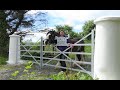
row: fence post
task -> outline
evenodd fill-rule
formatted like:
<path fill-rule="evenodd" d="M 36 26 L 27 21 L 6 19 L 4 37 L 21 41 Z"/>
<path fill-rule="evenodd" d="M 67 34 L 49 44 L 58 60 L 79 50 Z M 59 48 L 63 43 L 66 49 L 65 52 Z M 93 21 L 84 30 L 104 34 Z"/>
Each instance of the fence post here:
<path fill-rule="evenodd" d="M 41 37 L 40 48 L 40 67 L 42 70 L 43 64 L 43 37 Z"/>
<path fill-rule="evenodd" d="M 18 63 L 20 60 L 20 36 L 18 35 L 10 35 L 9 38 L 10 36 L 9 47 L 9 58 L 7 62 L 9 64 L 18 64 Z"/>
<path fill-rule="evenodd" d="M 91 45 L 92 43 L 91 50 L 91 54 L 92 52 L 91 59 L 91 73 L 93 78 L 94 76 L 94 29 L 92 30 L 91 41 Z"/>

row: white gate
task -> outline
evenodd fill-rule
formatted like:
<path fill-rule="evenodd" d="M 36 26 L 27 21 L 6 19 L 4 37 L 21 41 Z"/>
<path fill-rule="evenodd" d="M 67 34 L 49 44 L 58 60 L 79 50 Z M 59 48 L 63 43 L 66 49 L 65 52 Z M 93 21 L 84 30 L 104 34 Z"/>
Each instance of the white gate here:
<path fill-rule="evenodd" d="M 70 66 L 71 67 L 67 67 L 57 66 L 60 68 L 64 68 L 70 70 L 84 72 L 92 76 L 93 76 L 93 74 L 94 70 L 93 72 L 94 62 L 93 58 L 94 56 L 94 30 L 91 30 L 93 31 L 78 41 L 74 44 L 72 45 L 77 46 L 91 46 L 91 53 L 79 52 L 66 52 L 67 50 L 71 48 L 72 47 L 69 47 L 65 50 L 61 52 L 61 51 L 57 49 L 57 46 L 53 45 L 53 46 L 57 51 L 58 52 L 54 51 L 43 51 L 43 46 L 45 46 L 47 45 L 43 45 L 43 43 L 41 43 L 41 54 L 40 53 L 41 57 L 40 55 L 41 61 L 40 59 L 41 63 L 41 68 L 46 65 L 46 66 L 50 66 L 55 67 L 56 65 L 56 63 L 54 64 L 49 63 L 53 61 L 58 61 L 56 62 L 60 61 L 64 61 L 70 63 L 70 65 L 74 64 L 79 68 L 76 69 Z M 78 54 L 87 55 L 91 55 L 91 59 L 90 62 L 83 61 L 79 61 L 71 59 L 70 57 L 65 54 Z M 78 44 L 79 42 L 83 40 L 89 36 L 91 35 L 91 43 L 89 44 Z M 55 55 L 55 56 L 51 58 L 47 57 L 43 57 L 43 52 L 46 53 L 53 53 L 58 55 Z M 86 65 L 90 65 L 91 67 L 90 66 L 91 70 L 89 71 L 88 71 L 85 69 L 80 65 L 78 64 Z M 68 60 L 62 59 L 56 58 L 61 55 L 60 54 L 63 54 L 67 59 Z M 44 60 L 49 60 L 46 62 L 44 62 Z M 41 37 L 41 42 L 42 42 L 42 39 Z"/>
<path fill-rule="evenodd" d="M 22 43 L 21 41 L 20 45 L 21 51 L 20 49 L 21 54 L 20 57 L 23 61 L 26 56 L 27 60 L 35 60 L 32 62 L 35 63 L 36 63 L 40 65 L 40 58 L 41 54 L 40 53 L 41 48 L 40 41 L 41 43 L 40 39 L 41 41 L 41 38 L 36 41 L 38 42 L 30 43 L 32 42 Z M 37 49 L 36 51 L 34 47 L 37 47 Z M 34 55 L 36 52 L 37 55 L 36 56 Z M 31 59 L 29 59 L 29 58 L 30 58 Z M 26 59 L 25 58 L 25 60 L 26 60 Z"/>
<path fill-rule="evenodd" d="M 67 50 L 71 48 L 72 47 L 69 47 L 65 50 L 61 52 L 61 51 L 57 49 L 57 46 L 53 45 L 53 47 L 58 51 L 50 51 L 42 50 L 44 49 L 42 48 L 47 46 L 43 44 L 43 38 L 40 38 L 36 43 L 32 44 L 31 43 L 28 45 L 21 42 L 21 43 L 16 45 L 19 45 L 17 46 L 21 48 L 20 49 L 19 51 L 19 48 L 17 49 L 16 49 L 17 51 L 15 52 L 20 52 L 20 59 L 24 60 L 23 59 L 23 57 L 27 57 L 27 58 L 27 60 L 34 60 L 33 64 L 34 63 L 37 63 L 40 67 L 42 70 L 42 67 L 46 66 L 50 66 L 55 67 L 58 61 L 64 61 L 69 63 L 69 67 L 67 67 L 57 66 L 60 68 L 64 68 L 69 70 L 78 71 L 84 72 L 92 76 L 93 76 L 93 74 L 94 70 L 93 72 L 94 62 L 93 58 L 94 56 L 94 30 L 91 30 L 93 31 L 78 41 L 74 44 L 72 45 L 77 46 L 91 46 L 91 53 L 81 52 L 66 52 Z M 78 61 L 72 58 L 71 58 L 67 55 L 65 54 L 78 54 L 87 55 L 91 55 L 91 58 L 89 62 L 87 61 Z M 79 42 L 83 40 L 89 36 L 91 35 L 91 43 L 89 44 L 78 44 Z M 66 57 L 66 61 L 65 59 L 60 59 L 56 57 L 60 56 L 60 54 L 62 54 Z M 88 65 L 92 66 L 90 68 L 90 70 L 84 69 L 86 68 L 81 66 L 83 65 Z M 48 57 L 49 55 L 47 54 L 49 53 L 53 53 L 54 57 L 50 58 L 52 57 Z M 73 63 L 74 64 L 78 67 L 76 68 L 71 67 Z M 35 50 L 34 46 L 37 47 L 37 50 Z M 48 56 L 44 56 L 46 53 Z M 28 59 L 28 58 L 30 58 L 32 59 Z M 78 64 L 83 64 L 81 65 Z M 18 56 L 17 54 L 16 56 Z"/>

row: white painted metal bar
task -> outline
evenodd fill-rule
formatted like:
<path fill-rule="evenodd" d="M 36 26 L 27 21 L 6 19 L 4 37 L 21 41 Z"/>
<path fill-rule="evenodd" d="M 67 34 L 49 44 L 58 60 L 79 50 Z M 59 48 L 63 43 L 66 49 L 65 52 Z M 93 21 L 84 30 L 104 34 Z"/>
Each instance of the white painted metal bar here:
<path fill-rule="evenodd" d="M 70 58 L 65 54 L 63 52 L 64 57 L 65 56 L 72 61 L 74 62 L 72 63 L 74 63 L 80 68 L 85 71 L 87 71 L 79 65 Z M 71 67 L 71 69 L 72 69 L 72 68 Z"/>
<path fill-rule="evenodd" d="M 46 63 L 50 63 L 48 62 L 52 61 L 52 59 L 54 59 L 60 55 L 61 53 L 57 55 Z M 57 47 L 56 49 L 60 52 L 61 52 Z"/>
<path fill-rule="evenodd" d="M 21 46 L 41 46 L 39 45 L 18 45 Z"/>
<path fill-rule="evenodd" d="M 45 63 L 48 63 L 53 60 L 57 58 L 55 57 L 57 57 L 61 54 L 56 55 L 53 59 L 52 57 L 48 62 Z"/>
<path fill-rule="evenodd" d="M 57 55 L 58 56 L 62 53 L 64 55 L 71 60 L 68 56 L 63 53 L 66 53 L 65 50 L 62 52 L 59 49 L 56 50 L 60 51 L 60 52 L 59 52 L 60 54 Z M 89 33 L 88 35 L 81 39 L 81 40 L 79 40 L 79 42 L 82 41 L 83 39 L 89 36 L 91 33 Z M 71 48 L 70 46 L 69 48 L 66 49 L 66 52 L 69 48 Z M 76 43 L 78 43 L 77 41 Z M 61 53 L 60 52 L 61 52 Z M 67 53 L 68 53 L 68 52 Z M 50 62 L 50 61 L 49 61 Z"/>
<path fill-rule="evenodd" d="M 86 73 L 90 75 L 91 77 L 91 72 L 89 71 L 85 71 L 77 69 L 72 68 L 74 69 L 71 70 L 76 71 Z"/>
<path fill-rule="evenodd" d="M 80 68 L 85 71 L 87 71 L 79 65 L 66 55 L 67 54 L 62 53 L 62 54 L 72 61 Z"/>
<path fill-rule="evenodd" d="M 60 59 L 56 58 L 51 61 L 61 61 L 72 62 L 70 60 Z M 51 59 L 53 58 L 49 58 L 43 57 L 43 59 Z"/>
<path fill-rule="evenodd" d="M 43 65 L 55 67 L 57 65 L 45 64 Z M 57 67 L 65 69 L 70 69 L 70 68 L 59 66 L 57 66 Z"/>
<path fill-rule="evenodd" d="M 42 70 L 43 64 L 43 38 L 41 37 L 40 50 L 40 67 Z"/>
<path fill-rule="evenodd" d="M 75 62 L 73 60 L 73 64 L 74 62 L 78 67 L 84 71 L 87 71 L 85 69 Z"/>
<path fill-rule="evenodd" d="M 50 62 L 54 60 L 61 61 L 72 62 L 77 65 L 80 69 L 69 68 L 58 66 L 58 67 L 67 69 L 71 70 L 72 69 L 74 71 L 79 71 L 87 73 L 92 73 L 87 71 L 85 69 L 79 65 L 80 64 L 87 64 L 91 65 L 91 62 L 76 61 L 67 56 L 66 54 L 80 54 L 87 55 L 91 55 L 91 59 L 92 57 L 91 53 L 92 55 L 93 53 L 94 52 L 90 53 L 78 52 L 65 52 L 69 49 L 73 47 L 72 46 L 91 46 L 93 45 L 93 41 L 92 44 L 76 44 L 78 43 L 86 38 L 90 35 L 92 34 L 92 32 L 90 33 L 78 41 L 74 44 L 70 44 L 73 45 L 69 47 L 65 50 L 64 51 L 60 51 L 55 44 L 54 46 L 58 52 L 52 51 L 43 51 L 43 46 L 47 46 L 45 45 L 43 45 L 43 38 L 41 38 L 41 45 L 39 45 L 40 46 L 40 50 L 29 50 L 31 49 L 30 47 L 28 51 L 27 49 L 25 50 L 19 50 L 22 51 L 26 51 L 26 53 L 24 54 L 28 53 L 27 52 L 31 55 L 28 57 L 32 57 L 34 59 L 36 57 L 36 58 L 40 58 L 40 63 L 35 62 L 41 66 L 41 68 L 45 65 L 50 66 L 54 66 L 55 68 L 55 65 L 53 65 L 47 64 Z M 52 58 L 49 58 L 43 57 L 43 52 L 46 53 L 59 53 L 59 54 Z M 40 52 L 40 57 L 37 56 L 32 56 L 29 52 Z M 62 54 L 66 57 L 68 57 L 66 58 L 70 60 L 60 59 L 56 58 L 61 54 Z M 48 62 L 44 63 L 43 64 L 43 59 L 50 59 Z M 25 46 L 38 46 L 38 45 L 19 45 L 22 46 L 25 48 Z M 22 56 L 26 56 L 28 55 L 20 55 Z M 83 70 L 80 70 L 81 69 Z"/>
<path fill-rule="evenodd" d="M 71 62 L 70 65 L 72 71 L 72 59 L 70 59 Z M 72 47 L 70 51 L 72 52 Z"/>
<path fill-rule="evenodd" d="M 34 63 L 40 65 L 36 62 L 32 62 Z"/>
<path fill-rule="evenodd" d="M 23 51 L 34 52 L 40 52 L 40 50 L 21 50 L 19 51 Z"/>
<path fill-rule="evenodd" d="M 81 64 L 86 64 L 91 65 L 91 62 L 79 61 L 74 60 L 71 62 L 75 62 Z"/>
<path fill-rule="evenodd" d="M 30 56 L 32 56 L 33 59 L 38 63 L 36 60 L 31 54 L 31 52 L 30 54 L 27 50 L 26 52 L 27 52 L 31 55 Z M 23 46 L 23 47 L 26 51 L 27 49 Z"/>
<path fill-rule="evenodd" d="M 77 61 L 72 59 L 71 60 L 60 59 L 56 58 L 51 61 L 56 61 L 57 60 L 57 61 L 75 62 L 80 64 L 88 64 L 88 65 L 91 65 L 91 62 L 85 62 L 85 61 Z M 43 57 L 43 59 L 52 59 L 52 58 L 46 58 L 46 57 Z M 72 61 L 71 61 L 72 60 Z"/>
<path fill-rule="evenodd" d="M 72 44 L 70 45 L 77 46 L 91 46 L 93 44 Z"/>
<path fill-rule="evenodd" d="M 70 44 L 73 46 L 91 46 L 93 44 Z M 71 46 L 69 45 L 64 45 L 67 46 Z M 59 45 L 54 45 L 57 46 Z"/>
<path fill-rule="evenodd" d="M 92 30 L 91 40 L 92 44 L 91 49 L 92 54 L 91 57 L 91 69 L 92 77 L 95 77 L 93 76 L 94 74 L 94 30 Z"/>
<path fill-rule="evenodd" d="M 35 43 L 39 43 L 37 42 L 40 41 L 40 39 L 37 39 L 39 40 Z M 23 53 L 24 56 L 27 52 L 24 52 L 26 53 Z M 31 47 L 27 50 L 29 50 L 33 47 Z M 23 45 L 21 44 L 20 44 L 21 46 Z M 35 44 L 34 43 L 34 45 L 35 45 Z M 23 46 L 24 48 L 24 45 Z"/>
<path fill-rule="evenodd" d="M 77 54 L 88 55 L 92 55 L 92 53 L 88 53 L 80 52 L 56 52 L 46 51 L 42 51 L 45 53 L 59 53 L 64 54 L 62 53 L 69 54 Z"/>
<path fill-rule="evenodd" d="M 78 54 L 87 55 L 91 55 L 91 53 L 87 53 L 81 52 L 65 52 L 63 53 L 70 54 Z"/>
<path fill-rule="evenodd" d="M 85 73 L 89 73 L 87 74 L 91 75 L 91 72 L 78 69 L 72 69 L 73 70 L 73 71 L 77 71 Z M 59 66 L 57 66 L 57 67 L 65 69 L 72 70 L 70 69 L 72 68 L 70 68 Z M 55 67 L 55 65 L 45 64 L 44 65 L 48 66 Z"/>
<path fill-rule="evenodd" d="M 20 55 L 23 57 L 30 57 L 32 56 L 26 55 Z M 32 57 L 39 58 L 41 57 L 35 56 Z"/>
<path fill-rule="evenodd" d="M 74 44 L 76 44 L 83 40 L 92 34 L 92 32 L 90 33 L 81 39 Z"/>
<path fill-rule="evenodd" d="M 88 37 L 90 35 L 91 35 L 92 32 L 90 33 L 81 39 L 75 43 L 73 44 L 76 44 Z M 71 46 L 69 47 L 65 50 L 62 52 L 64 52 L 71 48 Z"/>

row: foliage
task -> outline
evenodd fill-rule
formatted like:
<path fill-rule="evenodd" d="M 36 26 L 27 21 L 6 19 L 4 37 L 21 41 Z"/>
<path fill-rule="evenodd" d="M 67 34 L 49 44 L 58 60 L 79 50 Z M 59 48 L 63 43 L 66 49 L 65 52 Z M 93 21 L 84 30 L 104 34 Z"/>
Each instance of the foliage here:
<path fill-rule="evenodd" d="M 6 30 L 8 26 L 7 22 L 5 20 L 6 18 L 5 19 L 6 16 L 3 10 L 0 10 L 0 55 L 5 57 L 6 56 L 5 54 L 7 54 L 7 50 L 8 50 L 8 40 L 9 40 L 9 38 Z M 6 53 L 4 54 L 4 53 Z"/>
<path fill-rule="evenodd" d="M 48 76 L 40 74 L 35 73 L 37 72 L 32 71 L 33 65 L 34 64 L 30 61 L 31 62 L 28 62 L 24 68 L 24 70 L 20 71 L 21 70 L 17 70 L 12 73 L 10 78 L 8 79 L 13 80 L 93 80 L 93 78 L 89 75 L 85 73 L 80 72 L 76 72 L 68 71 L 64 72 L 62 71 L 57 74 L 52 74 Z"/>
<path fill-rule="evenodd" d="M 0 65 L 2 65 L 6 64 L 7 58 L 0 56 Z"/>
<path fill-rule="evenodd" d="M 14 78 L 9 78 L 12 80 L 16 79 L 18 74 L 19 74 L 19 71 L 16 71 L 10 75 L 13 77 L 15 78 L 13 79 Z"/>
<path fill-rule="evenodd" d="M 27 13 L 31 10 L 0 10 L 0 43 L 1 41 L 0 46 L 0 55 L 5 56 L 9 55 L 8 54 L 9 42 L 9 35 L 11 35 L 15 32 L 20 30 L 22 28 L 27 28 L 33 26 L 33 25 L 35 21 L 36 15 L 34 19 L 33 16 L 28 14 Z M 45 20 L 40 19 L 39 21 L 43 22 Z M 41 13 L 37 14 L 39 16 L 43 13 L 39 12 Z"/>
<path fill-rule="evenodd" d="M 63 25 L 56 25 L 56 28 L 59 33 L 61 30 L 64 30 L 65 33 L 67 33 L 71 32 L 73 28 L 71 26 L 67 25 L 61 26 Z"/>
<path fill-rule="evenodd" d="M 69 54 L 69 56 L 71 59 L 75 59 L 75 56 L 77 55 L 73 54 Z"/>
<path fill-rule="evenodd" d="M 79 72 L 77 73 L 72 74 L 68 74 L 65 72 L 62 71 L 57 74 L 54 74 L 50 76 L 51 79 L 56 80 L 93 80 L 92 77 L 87 74 Z"/>
<path fill-rule="evenodd" d="M 85 46 L 85 52 L 90 53 L 91 53 L 91 46 Z M 85 40 L 86 45 L 87 44 L 90 44 L 92 42 L 89 40 Z"/>
<path fill-rule="evenodd" d="M 11 76 L 10 80 L 14 80 L 18 78 L 18 76 L 23 79 L 24 77 L 24 79 L 27 78 L 29 80 L 34 79 L 35 72 L 30 72 L 30 70 L 32 67 L 33 64 L 30 60 L 26 65 L 23 71 L 21 72 L 24 74 L 19 76 L 20 71 L 17 70 L 12 73 L 11 75 L 12 77 Z"/>
<path fill-rule="evenodd" d="M 65 33 L 70 35 L 70 38 L 75 38 L 78 37 L 76 38 L 81 37 L 81 34 L 77 33 L 73 31 L 73 27 L 72 27 L 68 25 L 62 25 L 64 26 L 60 25 L 56 25 L 56 28 L 57 32 L 62 31 L 60 30 L 64 30 Z"/>
<path fill-rule="evenodd" d="M 33 69 L 34 67 L 32 62 L 30 60 L 25 66 L 23 70 L 21 71 L 22 70 L 17 70 L 12 73 L 9 79 L 12 80 L 45 80 L 47 77 L 47 75 L 41 74 L 40 75 L 38 71 L 36 72 L 37 71 L 33 71 Z"/>
<path fill-rule="evenodd" d="M 91 32 L 91 30 L 95 28 L 94 20 L 90 20 L 86 22 L 85 23 L 83 27 L 82 26 L 84 36 L 85 36 Z M 91 40 L 91 36 L 92 35 L 88 36 L 87 40 Z"/>

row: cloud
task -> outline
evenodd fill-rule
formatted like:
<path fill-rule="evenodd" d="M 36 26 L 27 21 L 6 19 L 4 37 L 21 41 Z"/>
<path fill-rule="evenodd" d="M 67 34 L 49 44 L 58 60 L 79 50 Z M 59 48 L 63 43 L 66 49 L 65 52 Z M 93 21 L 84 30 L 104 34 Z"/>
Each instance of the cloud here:
<path fill-rule="evenodd" d="M 73 29 L 76 31 L 74 32 L 82 32 L 83 30 L 82 29 L 82 25 L 75 25 Z"/>
<path fill-rule="evenodd" d="M 81 27 L 83 26 L 86 21 L 94 19 L 92 20 L 94 20 L 99 17 L 104 16 L 120 16 L 120 10 L 32 10 L 27 13 L 31 14 L 32 14 L 32 15 L 37 13 L 38 12 L 47 12 L 48 18 L 48 26 L 46 27 L 55 27 L 55 25 L 64 25 L 66 24 L 72 26 L 74 29 L 80 29 L 78 28 L 82 29 Z M 76 31 L 78 30 L 74 30 Z M 82 31 L 81 29 L 80 31 Z"/>
<path fill-rule="evenodd" d="M 33 15 L 41 11 L 39 10 L 31 10 L 26 13 L 29 14 Z"/>
<path fill-rule="evenodd" d="M 82 29 L 82 27 L 86 21 L 90 20 L 94 20 L 100 17 L 105 16 L 120 16 L 120 10 L 32 10 L 27 13 L 33 15 L 39 12 L 47 12 L 48 18 L 48 24 L 47 28 L 50 27 L 54 28 L 56 25 L 64 25 L 66 24 L 72 26 L 75 32 L 80 32 L 84 31 Z M 40 24 L 36 25 L 39 26 L 39 25 Z"/>
<path fill-rule="evenodd" d="M 93 12 L 96 13 L 100 11 L 97 10 L 49 10 L 47 11 L 51 16 L 60 18 L 61 17 L 66 20 L 73 21 L 77 20 L 82 21 L 88 20 L 90 18 L 94 18 L 92 16 Z"/>
<path fill-rule="evenodd" d="M 55 18 L 61 18 L 67 21 L 69 20 L 70 21 L 81 21 L 82 22 L 88 20 L 97 18 L 101 16 L 102 16 L 106 15 L 104 16 L 109 15 L 119 15 L 120 17 L 120 10 L 32 10 L 27 13 L 32 14 L 34 14 L 41 11 L 42 12 L 48 12 L 48 16 L 49 15 Z"/>
<path fill-rule="evenodd" d="M 48 11 L 48 15 L 51 15 L 49 16 L 56 18 L 51 20 L 55 21 L 54 20 L 58 22 L 52 23 L 52 24 L 56 25 L 54 24 L 59 24 L 61 23 L 62 25 L 67 24 L 71 26 L 73 26 L 74 29 L 78 29 L 82 27 L 86 21 L 91 20 L 95 20 L 95 19 L 100 17 L 103 16 L 120 16 L 120 10 L 46 10 L 47 13 Z M 82 31 L 81 29 L 80 31 Z M 63 20 L 60 20 L 61 19 Z M 75 23 L 76 22 L 78 23 Z"/>

